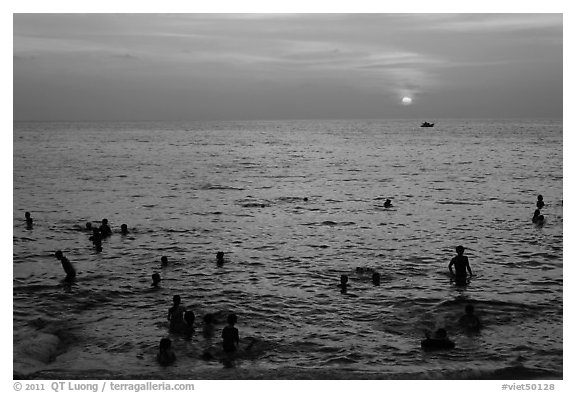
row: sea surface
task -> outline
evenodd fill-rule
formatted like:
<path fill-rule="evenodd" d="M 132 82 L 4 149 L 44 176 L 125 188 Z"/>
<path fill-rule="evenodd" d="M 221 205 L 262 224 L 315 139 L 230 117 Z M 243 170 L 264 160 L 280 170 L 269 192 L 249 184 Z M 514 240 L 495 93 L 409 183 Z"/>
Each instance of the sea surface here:
<path fill-rule="evenodd" d="M 563 375 L 563 191 L 562 121 L 551 120 L 436 120 L 435 128 L 420 128 L 415 120 L 354 120 L 334 121 L 13 123 L 13 370 L 15 378 L 70 379 L 561 379 Z M 168 332 L 167 312 L 176 293 L 196 316 L 196 331 L 190 339 Z M 449 277 L 447 266 L 457 245 L 464 245 L 474 276 L 467 287 L 456 287 Z M 220 333 L 230 312 L 238 315 L 241 349 L 233 362 L 223 359 Z M 419 347 L 425 331 L 445 327 L 457 348 L 447 351 L 425 352 Z M 107 217 L 114 232 L 97 253 L 83 228 L 88 221 L 97 226 Z M 484 326 L 479 333 L 464 332 L 457 323 L 467 304 L 473 305 Z M 158 365 L 155 358 L 162 337 L 170 337 L 178 360 L 168 368 Z M 72 286 L 62 282 L 65 274 L 53 252 L 61 249 L 79 272 Z M 544 196 L 544 226 L 531 223 L 538 193 Z M 203 315 L 213 312 L 217 321 L 214 337 L 203 335 Z M 371 268 L 382 274 L 381 286 L 373 286 L 369 273 L 357 273 L 357 268 Z M 348 274 L 350 286 L 345 296 L 338 288 L 341 274 Z M 157 271 L 163 277 L 159 289 L 151 288 L 151 275 Z M 27 229 L 23 216 L 28 210 L 34 219 L 33 229 Z M 216 264 L 216 252 L 225 251 L 225 264 Z M 118 233 L 122 223 L 128 224 L 129 235 Z M 161 255 L 169 258 L 168 267 L 160 266 Z M 388 197 L 394 206 L 382 207 Z"/>

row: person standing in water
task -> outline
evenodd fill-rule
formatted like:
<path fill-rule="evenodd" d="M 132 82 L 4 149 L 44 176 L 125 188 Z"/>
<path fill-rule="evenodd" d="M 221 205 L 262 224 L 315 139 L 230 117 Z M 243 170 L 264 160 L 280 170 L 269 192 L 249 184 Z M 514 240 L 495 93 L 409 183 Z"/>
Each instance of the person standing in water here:
<path fill-rule="evenodd" d="M 456 247 L 457 256 L 453 258 L 450 262 L 448 266 L 450 273 L 455 279 L 457 285 L 466 285 L 467 275 L 467 271 L 471 277 L 473 274 L 470 267 L 468 257 L 464 256 L 465 248 L 461 245 Z M 453 271 L 452 266 L 454 267 L 455 272 Z"/>
<path fill-rule="evenodd" d="M 30 212 L 25 212 L 25 217 L 26 221 L 27 229 L 32 229 L 33 227 L 33 218 L 32 220 Z"/>
<path fill-rule="evenodd" d="M 73 281 L 76 275 L 76 272 L 73 266 L 69 260 L 64 256 L 61 250 L 57 250 L 59 251 L 56 251 L 55 256 L 61 263 L 64 270 L 66 274 L 65 281 L 69 282 Z"/>
<path fill-rule="evenodd" d="M 104 238 L 108 237 L 112 235 L 112 231 L 108 223 L 108 221 L 105 217 L 102 221 L 100 228 L 100 232 L 103 238 Z"/>
<path fill-rule="evenodd" d="M 236 351 L 239 344 L 239 336 L 238 329 L 234 327 L 234 326 L 237 321 L 237 316 L 233 313 L 228 315 L 227 321 L 229 326 L 224 327 L 222 331 L 223 347 L 224 352 L 228 353 L 232 353 Z"/>
<path fill-rule="evenodd" d="M 545 205 L 543 201 L 543 196 L 538 194 L 537 201 L 536 205 L 538 209 L 542 209 L 544 206 Z"/>
<path fill-rule="evenodd" d="M 173 306 L 169 309 L 167 318 L 170 322 L 170 328 L 169 328 L 171 332 L 176 332 L 180 330 L 184 324 L 184 320 L 183 318 L 185 311 L 185 307 L 181 305 L 181 297 L 178 295 L 173 295 Z"/>

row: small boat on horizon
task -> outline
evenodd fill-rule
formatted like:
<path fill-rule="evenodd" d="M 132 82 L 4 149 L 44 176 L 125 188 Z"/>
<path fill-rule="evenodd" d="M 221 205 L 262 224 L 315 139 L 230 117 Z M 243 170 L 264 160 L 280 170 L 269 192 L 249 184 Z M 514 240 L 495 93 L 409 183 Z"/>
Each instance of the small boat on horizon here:
<path fill-rule="evenodd" d="M 421 125 L 421 127 L 434 127 L 434 123 L 424 122 Z"/>

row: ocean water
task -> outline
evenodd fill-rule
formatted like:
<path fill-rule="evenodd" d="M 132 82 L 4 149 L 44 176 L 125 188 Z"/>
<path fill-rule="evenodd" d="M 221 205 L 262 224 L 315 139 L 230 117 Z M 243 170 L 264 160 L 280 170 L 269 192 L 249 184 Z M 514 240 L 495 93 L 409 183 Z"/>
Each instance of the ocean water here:
<path fill-rule="evenodd" d="M 563 266 L 562 122 L 551 120 L 437 120 L 435 128 L 420 128 L 418 122 L 405 120 L 345 121 L 303 121 L 140 123 L 14 123 L 13 290 L 13 365 L 15 378 L 110 379 L 558 379 L 563 377 Z M 189 339 L 168 332 L 167 311 L 176 293 L 196 315 L 196 333 Z M 232 363 L 222 361 L 220 332 L 230 311 L 237 314 L 242 349 Z M 447 266 L 457 244 L 465 245 L 474 276 L 467 288 L 457 287 L 450 281 Z M 444 326 L 457 347 L 452 351 L 423 352 L 419 346 L 425 331 Z M 97 253 L 82 228 L 88 220 L 96 225 L 106 217 L 115 232 Z M 485 327 L 476 335 L 461 331 L 457 322 L 467 304 L 473 304 Z M 155 360 L 159 339 L 170 336 L 178 360 L 170 367 L 160 367 Z M 62 267 L 52 254 L 60 248 L 78 270 L 76 283 L 66 286 Z M 544 195 L 546 224 L 536 227 L 531 221 L 538 193 Z M 203 315 L 216 314 L 216 333 L 212 338 L 203 336 Z M 381 286 L 373 286 L 368 274 L 357 274 L 356 267 L 369 267 L 381 273 Z M 342 295 L 338 287 L 340 274 L 349 274 L 349 295 Z M 151 289 L 151 273 L 162 275 L 161 289 Z M 30 211 L 35 225 L 27 230 L 24 212 Z M 225 251 L 225 264 L 217 266 L 216 251 Z M 120 224 L 126 223 L 131 233 L 121 236 Z M 168 256 L 170 265 L 161 268 L 160 256 Z M 391 209 L 382 207 L 386 198 L 393 200 Z"/>

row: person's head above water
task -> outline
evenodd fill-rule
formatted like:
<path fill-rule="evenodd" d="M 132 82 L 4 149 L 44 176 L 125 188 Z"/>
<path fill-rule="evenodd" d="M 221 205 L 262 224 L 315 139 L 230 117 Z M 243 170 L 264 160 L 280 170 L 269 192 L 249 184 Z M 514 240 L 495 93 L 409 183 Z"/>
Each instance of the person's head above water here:
<path fill-rule="evenodd" d="M 372 275 L 372 281 L 374 285 L 380 285 L 381 277 L 380 273 L 376 272 L 375 271 Z"/>
<path fill-rule="evenodd" d="M 435 334 L 435 338 L 439 339 L 443 339 L 447 337 L 447 333 L 445 329 L 441 328 L 440 328 L 436 330 Z"/>
<path fill-rule="evenodd" d="M 538 195 L 537 198 L 540 202 L 541 201 L 543 200 L 543 196 L 542 195 Z"/>
<path fill-rule="evenodd" d="M 340 278 L 340 280 L 342 284 L 346 284 L 348 281 L 348 276 L 346 275 L 341 275 Z"/>
<path fill-rule="evenodd" d="M 224 252 L 220 251 L 218 251 L 216 255 L 217 259 L 219 260 L 223 260 L 224 256 Z"/>
<path fill-rule="evenodd" d="M 168 338 L 162 338 L 160 341 L 159 348 L 162 352 L 162 350 L 167 350 L 171 349 L 171 340 Z"/>
<path fill-rule="evenodd" d="M 121 227 L 121 231 L 122 233 L 126 233 L 128 232 L 128 228 L 126 224 L 122 224 Z"/>
<path fill-rule="evenodd" d="M 25 218 L 28 218 L 26 219 L 30 218 L 31 214 L 30 216 L 30 212 L 25 212 Z"/>
<path fill-rule="evenodd" d="M 85 225 L 85 228 L 89 230 L 90 230 L 94 229 L 92 228 L 92 224 L 91 222 L 87 222 Z"/>
<path fill-rule="evenodd" d="M 184 319 L 188 325 L 193 325 L 195 320 L 195 315 L 193 311 L 186 311 L 184 314 Z"/>
<path fill-rule="evenodd" d="M 173 298 L 173 302 L 175 305 L 179 305 L 181 303 L 181 299 L 180 295 L 174 295 Z"/>
<path fill-rule="evenodd" d="M 104 225 L 108 225 L 108 219 L 104 218 L 103 220 L 102 218 L 102 224 Z"/>
<path fill-rule="evenodd" d="M 227 322 L 232 325 L 235 325 L 233 324 L 237 323 L 237 318 L 236 314 L 232 313 L 230 314 L 229 314 L 227 318 Z"/>
<path fill-rule="evenodd" d="M 63 254 L 61 250 L 59 250 L 55 252 L 55 256 L 58 260 L 59 259 L 63 258 Z"/>
<path fill-rule="evenodd" d="M 460 245 L 455 248 L 455 249 L 458 255 L 462 255 L 464 253 L 465 249 L 463 246 Z"/>
<path fill-rule="evenodd" d="M 159 274 L 157 273 L 153 273 L 152 276 L 153 286 L 157 286 L 161 280 L 161 278 Z"/>
<path fill-rule="evenodd" d="M 168 258 L 166 256 L 162 256 L 161 258 L 161 262 L 163 266 L 167 266 L 168 264 Z"/>

